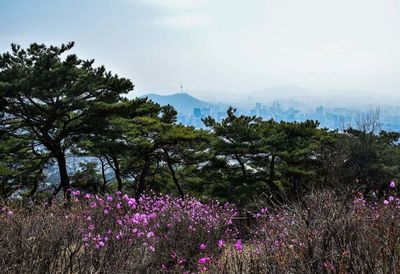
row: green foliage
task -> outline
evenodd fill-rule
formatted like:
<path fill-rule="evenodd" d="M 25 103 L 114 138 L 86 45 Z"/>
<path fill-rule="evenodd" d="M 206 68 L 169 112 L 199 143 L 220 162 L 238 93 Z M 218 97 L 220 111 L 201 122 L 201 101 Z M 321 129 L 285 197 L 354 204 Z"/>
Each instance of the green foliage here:
<path fill-rule="evenodd" d="M 378 134 L 358 129 L 349 128 L 345 131 L 344 142 L 346 154 L 346 159 L 343 164 L 343 175 L 342 180 L 350 184 L 356 182 L 359 188 L 363 188 L 367 192 L 378 190 L 382 195 L 389 181 L 400 176 L 400 170 L 398 164 L 400 157 L 398 141 L 400 137 L 400 133 L 396 132 L 388 132 L 382 131 Z"/>
<path fill-rule="evenodd" d="M 70 148 L 83 136 L 93 131 L 93 128 L 102 123 L 104 117 L 97 108 L 103 104 L 111 104 L 120 101 L 120 94 L 126 93 L 134 87 L 129 80 L 121 78 L 106 71 L 104 67 L 93 67 L 94 60 L 81 60 L 74 54 L 65 55 L 73 46 L 73 42 L 60 47 L 40 45 L 35 43 L 25 50 L 16 45 L 12 45 L 12 51 L 0 55 L 0 106 L 1 118 L 0 122 L 1 128 L 19 139 L 29 139 L 45 153 L 50 153 L 58 162 L 61 180 L 60 186 L 66 192 L 69 187 L 69 179 L 66 168 L 65 157 L 65 152 Z"/>
<path fill-rule="evenodd" d="M 317 158 L 316 151 L 319 145 L 319 133 L 325 130 L 318 129 L 318 122 L 310 121 L 300 122 L 276 122 L 272 120 L 264 121 L 254 116 L 236 116 L 234 109 L 230 108 L 227 113 L 228 117 L 217 123 L 213 118 L 209 117 L 204 120 L 205 124 L 211 128 L 216 137 L 216 141 L 213 147 L 215 151 L 214 167 L 224 176 L 225 185 L 219 184 L 215 186 L 216 196 L 227 194 L 225 199 L 230 198 L 239 203 L 248 201 L 253 195 L 265 192 L 278 196 L 287 193 L 298 193 L 308 187 L 309 182 L 316 177 Z M 229 188 L 229 194 L 223 191 Z"/>
<path fill-rule="evenodd" d="M 93 192 L 97 193 L 100 189 L 100 185 L 101 177 L 97 170 L 97 163 L 91 162 L 87 163 L 81 163 L 80 166 L 81 170 L 80 170 L 73 175 L 72 180 L 73 180 L 72 187 L 77 188 L 83 190 L 87 192 Z"/>
<path fill-rule="evenodd" d="M 188 169 L 194 170 L 193 154 L 198 152 L 196 145 L 207 140 L 208 133 L 196 130 L 194 128 L 176 124 L 176 111 L 170 106 L 161 106 L 146 99 L 134 99 L 132 100 L 124 100 L 120 103 L 109 106 L 104 106 L 104 113 L 108 113 L 107 117 L 95 135 L 88 135 L 79 144 L 80 153 L 89 156 L 94 156 L 105 159 L 114 172 L 118 183 L 118 189 L 122 190 L 124 186 L 134 190 L 137 196 L 147 190 L 172 191 L 176 189 L 179 195 L 183 196 L 185 189 L 185 175 Z"/>
<path fill-rule="evenodd" d="M 138 198 L 145 191 L 167 192 L 183 197 L 187 193 L 196 196 L 208 196 L 245 205 L 255 196 L 267 194 L 269 198 L 278 200 L 295 199 L 312 190 L 324 188 L 353 189 L 384 194 L 389 180 L 400 178 L 399 162 L 400 154 L 398 142 L 400 133 L 379 131 L 378 112 L 372 112 L 358 118 L 357 128 L 349 128 L 342 132 L 319 128 L 318 121 L 289 122 L 265 120 L 255 116 L 237 115 L 232 107 L 228 109 L 226 118 L 221 121 L 208 117 L 203 120 L 209 131 L 200 130 L 177 123 L 177 112 L 171 105 L 161 106 L 145 98 L 126 99 L 121 96 L 134 88 L 131 81 L 111 74 L 102 67 L 93 67 L 94 60 L 83 60 L 67 52 L 73 47 L 73 43 L 58 47 L 33 44 L 25 50 L 12 44 L 12 51 L 0 55 L 0 196 L 6 198 L 19 190 L 31 196 L 46 183 L 42 174 L 47 164 L 57 162 L 61 181 L 55 193 L 62 188 L 66 193 L 71 184 L 66 165 L 66 154 L 95 157 L 99 160 L 84 165 L 80 171 L 74 175 L 72 187 L 95 192 L 105 192 L 115 188 L 121 191 L 134 192 Z M 112 170 L 115 178 L 112 182 L 106 175 L 107 170 Z"/>
<path fill-rule="evenodd" d="M 29 191 L 29 196 L 34 195 L 43 179 L 42 172 L 50 158 L 50 154 L 46 153 L 39 153 L 35 151 L 33 142 L 28 140 L 16 138 L 10 135 L 4 134 L 0 140 L 0 197 L 4 199 L 10 196 L 14 192 L 18 190 L 24 190 Z"/>

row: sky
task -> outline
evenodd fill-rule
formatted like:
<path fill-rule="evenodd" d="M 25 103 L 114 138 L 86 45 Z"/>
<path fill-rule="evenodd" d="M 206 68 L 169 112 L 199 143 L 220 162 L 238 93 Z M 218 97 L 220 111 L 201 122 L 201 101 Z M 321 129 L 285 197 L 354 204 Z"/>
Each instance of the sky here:
<path fill-rule="evenodd" d="M 98 65 L 105 65 L 107 69 L 121 76 L 130 78 L 135 85 L 134 95 L 152 92 L 167 94 L 179 91 L 182 82 L 185 91 L 196 96 L 221 99 L 244 98 L 250 94 L 259 94 L 280 86 L 295 86 L 313 90 L 318 95 L 323 96 L 337 90 L 344 92 L 357 90 L 361 94 L 382 94 L 400 98 L 400 1 L 394 0 L 167 0 L 0 0 L 0 52 L 9 51 L 11 42 L 26 46 L 33 42 L 57 45 L 75 40 L 73 52 L 83 59 L 95 59 Z"/>

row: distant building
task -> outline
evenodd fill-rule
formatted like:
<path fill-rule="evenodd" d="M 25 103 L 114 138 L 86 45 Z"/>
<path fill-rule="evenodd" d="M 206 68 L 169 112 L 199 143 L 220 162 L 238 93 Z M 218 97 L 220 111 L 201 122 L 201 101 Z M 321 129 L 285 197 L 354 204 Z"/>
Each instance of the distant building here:
<path fill-rule="evenodd" d="M 211 115 L 211 109 L 209 108 L 202 108 L 201 111 L 201 115 L 202 117 L 206 117 Z"/>
<path fill-rule="evenodd" d="M 193 114 L 196 118 L 200 118 L 202 117 L 202 113 L 200 108 L 194 108 L 193 110 Z"/>

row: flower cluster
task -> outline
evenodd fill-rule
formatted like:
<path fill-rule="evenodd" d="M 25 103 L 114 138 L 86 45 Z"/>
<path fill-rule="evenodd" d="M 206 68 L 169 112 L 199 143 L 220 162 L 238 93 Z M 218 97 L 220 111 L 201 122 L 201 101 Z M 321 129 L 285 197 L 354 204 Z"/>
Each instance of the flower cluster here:
<path fill-rule="evenodd" d="M 353 200 L 349 201 L 329 191 L 323 191 L 303 197 L 302 203 L 283 206 L 277 210 L 263 208 L 253 215 L 255 223 L 244 246 L 239 239 L 228 251 L 226 258 L 219 261 L 212 271 L 220 273 L 236 273 L 239 268 L 241 273 L 261 273 L 260 268 L 266 272 L 293 273 L 344 273 L 348 269 L 358 267 L 359 272 L 368 272 L 370 265 L 375 265 L 379 269 L 380 265 L 391 265 L 394 269 L 398 264 L 394 260 L 399 258 L 397 251 L 400 234 L 400 226 L 398 220 L 400 216 L 400 197 L 397 193 L 396 181 L 391 181 L 387 186 L 385 196 L 380 198 L 370 193 L 366 195 L 361 192 L 356 192 Z"/>
<path fill-rule="evenodd" d="M 188 265 L 199 264 L 204 271 L 207 266 L 225 245 L 226 240 L 235 236 L 236 231 L 232 225 L 231 219 L 237 214 L 236 208 L 229 204 L 221 204 L 214 201 L 205 204 L 194 198 L 188 197 L 184 199 L 176 198 L 166 195 L 153 196 L 149 195 L 142 196 L 137 200 L 127 195 L 123 195 L 119 192 L 104 197 L 76 192 L 72 192 L 75 203 L 81 207 L 84 226 L 80 229 L 85 248 L 92 248 L 100 252 L 112 248 L 120 243 L 126 243 L 133 246 L 139 246 L 144 248 L 144 252 L 157 253 L 160 259 L 160 268 L 173 269 L 180 267 L 184 270 Z M 235 244 L 237 250 L 241 249 L 241 242 Z"/>
<path fill-rule="evenodd" d="M 194 198 L 177 199 L 167 195 L 145 195 L 137 199 L 119 192 L 103 196 L 71 190 L 72 202 L 67 205 L 55 203 L 51 206 L 35 206 L 27 209 L 10 204 L 0 207 L 0 239 L 0 257 L 5 258 L 2 269 L 19 266 L 22 253 L 27 267 L 33 265 L 49 273 L 67 272 L 80 273 L 145 273 L 151 270 L 155 273 L 308 273 L 341 273 L 348 269 L 357 269 L 368 274 L 372 264 L 380 273 L 382 265 L 386 265 L 391 269 L 397 269 L 400 255 L 397 251 L 400 234 L 400 197 L 397 193 L 397 184 L 393 180 L 382 193 L 387 198 L 356 192 L 353 200 L 344 199 L 330 191 L 321 191 L 304 196 L 302 202 L 267 209 L 264 205 L 252 215 L 250 226 L 243 238 L 239 239 L 232 220 L 238 213 L 234 206 L 213 201 L 206 203 Z M 29 271 L 25 267 L 23 273 Z"/>

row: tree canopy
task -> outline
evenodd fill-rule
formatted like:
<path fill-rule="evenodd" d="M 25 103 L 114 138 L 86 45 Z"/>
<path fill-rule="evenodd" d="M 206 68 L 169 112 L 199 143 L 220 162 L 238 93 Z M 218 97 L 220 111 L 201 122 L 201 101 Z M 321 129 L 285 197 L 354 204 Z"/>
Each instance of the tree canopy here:
<path fill-rule="evenodd" d="M 206 196 L 245 205 L 255 196 L 264 195 L 275 200 L 294 199 L 310 191 L 323 188 L 348 189 L 381 195 L 385 192 L 388 180 L 400 178 L 398 163 L 400 154 L 398 141 L 400 133 L 379 130 L 378 112 L 371 112 L 366 116 L 360 116 L 356 125 L 341 131 L 320 128 L 318 121 L 311 120 L 292 122 L 265 120 L 255 116 L 237 115 L 234 108 L 228 108 L 226 117 L 220 120 L 209 117 L 202 119 L 208 130 L 202 130 L 177 123 L 177 112 L 171 105 L 162 106 L 145 98 L 126 99 L 123 95 L 134 89 L 131 81 L 108 72 L 103 66 L 96 67 L 93 60 L 83 60 L 68 52 L 73 48 L 73 42 L 59 47 L 32 44 L 26 50 L 16 45 L 11 45 L 11 52 L 0 54 L 0 196 L 5 199 L 22 192 L 31 197 L 40 190 L 48 192 L 50 183 L 45 172 L 57 166 L 59 177 L 52 194 L 56 195 L 62 188 L 68 199 L 69 188 L 98 192 L 122 191 L 134 193 L 138 197 L 145 191 L 167 192 L 184 198 L 186 193 L 197 196 Z M 72 171 L 68 163 L 68 155 L 85 158 L 86 163 L 81 163 L 77 170 Z"/>
<path fill-rule="evenodd" d="M 103 66 L 93 67 L 94 60 L 82 60 L 73 54 L 66 55 L 75 43 L 69 43 L 60 47 L 32 44 L 28 49 L 23 49 L 19 46 L 12 44 L 12 51 L 0 55 L 0 98 L 1 124 L 2 128 L 15 138 L 25 140 L 29 139 L 33 144 L 34 153 L 40 153 L 45 147 L 45 153 L 50 153 L 57 161 L 61 180 L 59 188 L 66 193 L 70 186 L 65 157 L 66 150 L 70 148 L 84 135 L 92 131 L 95 126 L 102 123 L 103 117 L 96 110 L 99 104 L 109 104 L 116 103 L 121 99 L 120 95 L 124 94 L 133 89 L 132 81 L 110 74 Z"/>

